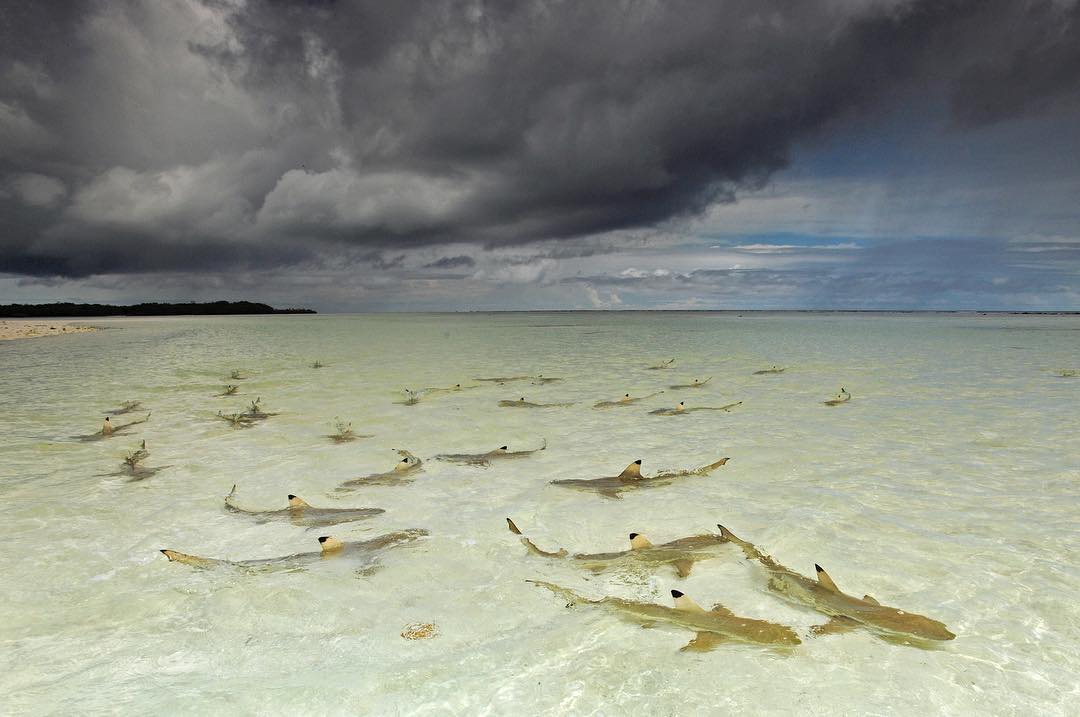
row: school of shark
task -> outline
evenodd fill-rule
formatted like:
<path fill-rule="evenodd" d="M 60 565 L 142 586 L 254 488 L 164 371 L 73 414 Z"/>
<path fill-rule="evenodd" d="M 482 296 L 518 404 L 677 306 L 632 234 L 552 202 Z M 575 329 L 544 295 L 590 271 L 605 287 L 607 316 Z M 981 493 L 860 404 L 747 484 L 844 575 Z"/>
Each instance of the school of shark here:
<path fill-rule="evenodd" d="M 648 627 L 662 625 L 692 634 L 682 651 L 703 652 L 735 644 L 752 645 L 791 655 L 804 641 L 861 630 L 892 644 L 932 649 L 957 637 L 943 623 L 918 613 L 886 605 L 872 595 L 847 594 L 819 564 L 810 576 L 789 568 L 719 523 L 716 530 L 654 542 L 641 532 L 628 532 L 628 548 L 612 552 L 572 552 L 565 548 L 543 549 L 508 516 L 506 525 L 526 549 L 524 560 L 543 559 L 535 563 L 538 574 L 554 560 L 575 566 L 588 573 L 643 571 L 674 581 L 688 577 L 697 563 L 709 560 L 744 560 L 765 578 L 764 594 L 820 615 L 823 621 L 801 634 L 790 626 L 735 613 L 718 601 L 706 610 L 680 589 L 670 588 L 671 605 L 610 595 L 590 596 L 538 576 L 528 582 L 548 590 L 568 606 L 595 608 L 615 618 Z M 276 570 L 302 570 L 328 560 L 352 561 L 365 576 L 380 568 L 383 557 L 424 542 L 429 530 L 410 526 L 361 541 L 346 541 L 330 533 L 317 538 L 318 549 L 277 556 L 239 559 L 206 557 L 166 547 L 159 551 L 171 562 L 197 569 L 261 573 Z M 261 524 L 279 520 L 308 529 L 332 527 L 382 516 L 386 511 L 377 507 L 350 505 L 313 505 L 298 495 L 288 494 L 283 505 L 255 507 L 238 498 L 235 483 L 222 504 L 226 513 Z M 709 456 L 705 465 L 643 473 L 644 460 L 639 458 L 614 475 L 567 478 L 549 481 L 553 485 L 616 501 L 629 491 L 660 490 L 674 482 L 707 478 L 728 464 L 732 456 Z M 407 487 L 424 471 L 425 461 L 404 449 L 395 449 L 400 459 L 386 471 L 343 480 L 332 493 L 338 497 L 373 485 Z M 499 389 L 509 383 L 549 384 L 564 379 L 541 375 L 475 378 L 475 384 L 404 390 L 400 405 L 410 406 L 474 389 Z M 533 447 L 503 445 L 481 451 L 435 454 L 429 459 L 489 470 L 508 460 L 526 460 L 549 447 L 545 438 Z M 99 432 L 71 437 L 79 441 L 115 440 L 149 421 L 152 414 L 116 426 L 110 417 L 144 410 L 140 401 L 128 401 L 108 412 Z M 669 391 L 700 391 L 712 377 L 674 384 L 636 396 L 626 392 L 621 398 L 594 402 L 592 409 L 628 408 Z M 213 414 L 234 429 L 249 429 L 279 414 L 265 410 L 260 396 L 243 411 Z M 151 454 L 144 441 L 125 458 L 117 474 L 144 481 L 170 466 L 149 467 L 141 464 Z M 741 400 L 710 406 L 687 406 L 685 398 L 673 406 L 644 411 L 644 416 L 688 416 L 698 411 L 725 413 L 744 406 Z M 521 397 L 495 399 L 496 407 L 565 411 L 579 405 L 576 400 L 541 403 Z M 335 444 L 371 437 L 356 433 L 350 423 L 338 419 L 337 432 L 328 436 Z M 851 404 L 852 394 L 845 388 L 822 402 L 827 407 Z M 754 377 L 778 376 L 788 368 L 774 366 L 753 372 Z M 674 370 L 675 358 L 641 367 L 648 370 Z M 234 369 L 225 380 L 242 382 L 249 374 Z M 217 398 L 236 395 L 236 384 L 227 384 Z"/>

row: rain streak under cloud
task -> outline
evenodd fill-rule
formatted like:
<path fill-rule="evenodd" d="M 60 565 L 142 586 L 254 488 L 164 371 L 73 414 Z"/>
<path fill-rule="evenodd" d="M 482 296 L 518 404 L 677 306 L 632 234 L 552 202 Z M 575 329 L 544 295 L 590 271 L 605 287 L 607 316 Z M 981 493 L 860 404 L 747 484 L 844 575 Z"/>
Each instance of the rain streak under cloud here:
<path fill-rule="evenodd" d="M 106 1 L 91 3 L 6 2 L 0 14 L 0 301 L 249 299 L 335 310 L 550 308 L 913 308 L 1080 309 L 1080 64 L 1080 4 L 1071 0 L 614 2 L 264 2 L 178 0 L 167 3 Z"/>

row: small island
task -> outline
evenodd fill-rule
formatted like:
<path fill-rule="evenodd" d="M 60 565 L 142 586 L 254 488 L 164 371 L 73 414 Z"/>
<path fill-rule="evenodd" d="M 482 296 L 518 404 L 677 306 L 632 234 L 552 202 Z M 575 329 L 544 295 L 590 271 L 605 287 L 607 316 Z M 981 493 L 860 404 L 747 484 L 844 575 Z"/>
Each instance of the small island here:
<path fill-rule="evenodd" d="M 216 301 L 212 302 L 164 303 L 143 303 L 127 306 L 73 303 L 68 302 L 44 304 L 14 304 L 0 305 L 0 317 L 15 318 L 75 317 L 141 316 L 210 315 L 313 314 L 318 313 L 312 309 L 300 308 L 276 309 L 266 304 L 246 301 Z"/>

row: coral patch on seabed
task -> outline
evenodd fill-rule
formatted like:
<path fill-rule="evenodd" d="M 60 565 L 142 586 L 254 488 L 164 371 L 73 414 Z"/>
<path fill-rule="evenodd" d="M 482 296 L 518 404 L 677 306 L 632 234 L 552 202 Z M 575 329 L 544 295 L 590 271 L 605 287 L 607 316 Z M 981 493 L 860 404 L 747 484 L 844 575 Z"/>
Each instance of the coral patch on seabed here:
<path fill-rule="evenodd" d="M 402 637 L 408 640 L 418 640 L 435 638 L 438 634 L 438 627 L 433 623 L 413 623 L 406 626 L 401 633 Z"/>

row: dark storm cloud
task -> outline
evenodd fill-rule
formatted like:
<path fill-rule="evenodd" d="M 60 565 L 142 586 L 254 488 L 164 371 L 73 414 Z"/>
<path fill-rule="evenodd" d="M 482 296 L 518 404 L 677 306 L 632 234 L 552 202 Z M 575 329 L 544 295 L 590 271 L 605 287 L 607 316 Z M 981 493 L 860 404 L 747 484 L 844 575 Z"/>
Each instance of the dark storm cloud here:
<path fill-rule="evenodd" d="M 471 257 L 463 255 L 448 257 L 444 257 L 432 262 L 425 264 L 422 268 L 448 269 L 455 268 L 472 268 L 475 264 L 475 260 Z"/>
<path fill-rule="evenodd" d="M 496 246 L 591 235 L 681 218 L 761 184 L 788 162 L 792 143 L 830 131 L 835 120 L 878 115 L 900 100 L 916 108 L 948 99 L 960 124 L 979 124 L 1075 104 L 1080 74 L 1080 10 L 1075 2 L 980 0 L 871 2 L 758 0 L 718 2 L 234 2 L 227 0 L 149 3 L 104 0 L 94 3 L 6 2 L 0 18 L 0 273 L 78 276 L 108 272 L 201 271 L 281 265 L 349 255 L 348 246 L 381 251 L 459 242 Z"/>

